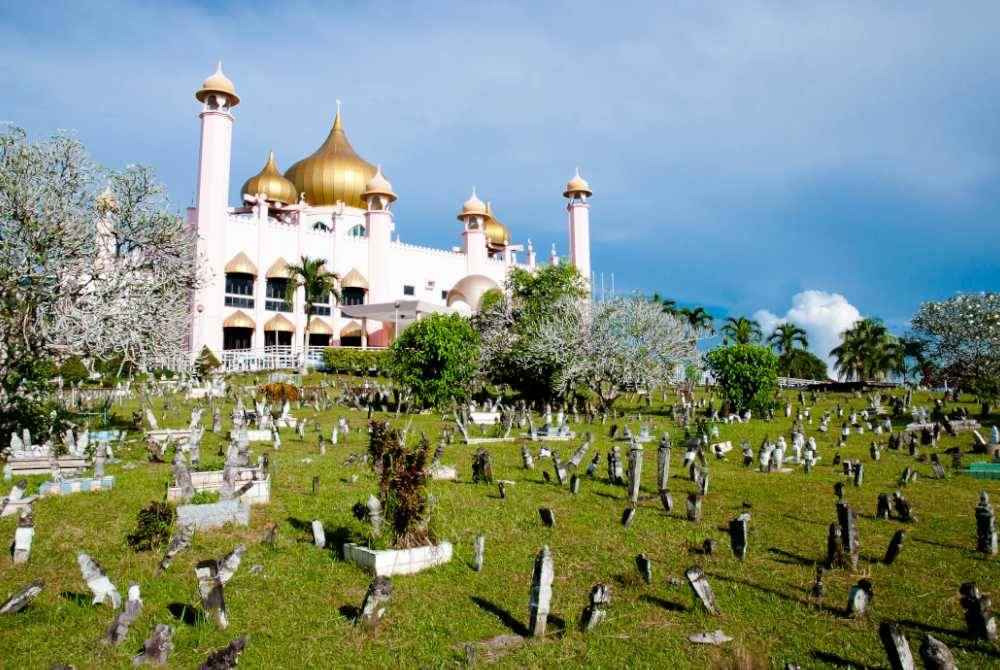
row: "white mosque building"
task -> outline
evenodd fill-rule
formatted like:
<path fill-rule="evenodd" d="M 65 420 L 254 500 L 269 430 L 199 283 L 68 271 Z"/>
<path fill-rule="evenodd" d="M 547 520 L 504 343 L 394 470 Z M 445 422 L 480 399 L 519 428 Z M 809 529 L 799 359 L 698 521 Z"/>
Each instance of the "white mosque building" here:
<path fill-rule="evenodd" d="M 195 206 L 188 209 L 188 222 L 197 232 L 199 258 L 208 265 L 210 277 L 194 294 L 190 349 L 196 355 L 205 345 L 229 366 L 259 365 L 261 358 L 279 353 L 296 359 L 302 353 L 306 318 L 301 287 L 290 304 L 286 302 L 287 268 L 305 256 L 325 259 L 327 269 L 339 276 L 341 302 L 319 295 L 309 329 L 306 356 L 314 360 L 324 347 L 382 347 L 391 342 L 394 333 L 424 314 L 437 311 L 473 312 L 486 292 L 502 288 L 512 267 L 534 270 L 537 261 L 530 240 L 526 247 L 512 243 L 510 232 L 496 217 L 490 204 L 473 193 L 459 210 L 461 244 L 451 249 L 437 249 L 403 243 L 396 232 L 392 204 L 397 198 L 382 171 L 359 156 L 348 141 L 339 108 L 328 136 L 315 152 L 293 164 L 282 175 L 272 152 L 261 171 L 245 181 L 241 190 L 242 202 L 229 205 L 231 148 L 234 112 L 241 99 L 220 66 L 194 95 L 202 105 L 198 181 Z M 578 173 L 566 184 L 569 259 L 587 279 L 590 275 L 589 216 L 590 185 Z M 554 245 L 549 262 L 557 263 Z"/>

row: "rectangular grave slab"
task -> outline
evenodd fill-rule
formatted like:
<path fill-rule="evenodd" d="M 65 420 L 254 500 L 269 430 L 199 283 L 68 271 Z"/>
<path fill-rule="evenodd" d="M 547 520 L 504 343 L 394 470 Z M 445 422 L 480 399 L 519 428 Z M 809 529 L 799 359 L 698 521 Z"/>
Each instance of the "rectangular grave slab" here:
<path fill-rule="evenodd" d="M 107 475 L 100 478 L 90 478 L 64 479 L 58 482 L 52 481 L 43 482 L 39 487 L 39 496 L 67 495 L 75 493 L 88 492 L 94 492 L 113 488 L 115 479 L 114 476 Z"/>
<path fill-rule="evenodd" d="M 453 547 L 450 542 L 444 541 L 439 544 L 400 550 L 375 550 L 352 543 L 344 543 L 343 549 L 344 560 L 355 564 L 372 574 L 378 576 L 390 576 L 416 573 L 449 562 L 453 556 Z"/>
<path fill-rule="evenodd" d="M 231 500 L 222 500 L 215 503 L 198 505 L 181 505 L 177 507 L 177 521 L 179 525 L 191 525 L 198 529 L 209 529 L 222 527 L 228 523 L 243 526 L 249 525 L 250 511 L 250 506 L 236 499 Z"/>

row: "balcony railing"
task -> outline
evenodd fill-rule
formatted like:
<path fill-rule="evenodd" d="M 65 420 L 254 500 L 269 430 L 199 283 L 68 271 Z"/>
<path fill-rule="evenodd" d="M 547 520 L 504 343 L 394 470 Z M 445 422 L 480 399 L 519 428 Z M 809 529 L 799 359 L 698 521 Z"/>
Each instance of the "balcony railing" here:
<path fill-rule="evenodd" d="M 265 308 L 267 311 L 284 312 L 289 313 L 293 312 L 291 303 L 281 300 L 267 299 L 265 303 Z"/>
<path fill-rule="evenodd" d="M 222 352 L 221 361 L 225 370 L 229 372 L 283 369 L 295 369 L 300 367 L 301 361 L 301 350 L 288 345 L 277 345 L 262 348 L 227 350 Z M 321 346 L 311 346 L 306 351 L 306 367 L 324 371 L 323 351 L 331 347 Z M 385 347 L 369 347 L 369 349 L 380 349 Z M 342 347 L 345 348 L 360 349 L 360 347 Z"/>
<path fill-rule="evenodd" d="M 228 307 L 249 308 L 254 308 L 254 298 L 251 296 L 242 295 L 226 294 L 224 298 L 224 305 Z"/>

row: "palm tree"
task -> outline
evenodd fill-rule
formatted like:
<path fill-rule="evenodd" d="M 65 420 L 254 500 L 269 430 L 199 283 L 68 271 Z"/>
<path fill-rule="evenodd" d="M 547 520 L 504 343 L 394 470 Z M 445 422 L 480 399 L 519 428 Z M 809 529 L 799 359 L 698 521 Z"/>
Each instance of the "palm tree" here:
<path fill-rule="evenodd" d="M 905 373 L 905 348 L 880 320 L 873 318 L 865 318 L 841 334 L 842 343 L 829 353 L 836 358 L 835 369 L 847 380 L 885 379 L 890 373 Z"/>
<path fill-rule="evenodd" d="M 705 333 L 711 335 L 715 333 L 714 324 L 714 318 L 702 307 L 698 306 L 693 308 L 682 308 L 677 310 L 677 314 L 681 316 L 686 321 L 693 336 L 698 333 Z"/>
<path fill-rule="evenodd" d="M 306 354 L 308 347 L 309 327 L 317 303 L 325 304 L 331 294 L 335 302 L 339 302 L 341 297 L 337 287 L 339 276 L 335 273 L 327 271 L 325 267 L 326 260 L 321 258 L 310 258 L 306 256 L 302 256 L 298 264 L 290 264 L 287 268 L 289 281 L 286 291 L 286 301 L 293 304 L 295 293 L 299 287 L 304 288 L 304 308 L 306 316 L 306 321 L 303 333 L 303 346 L 301 360 L 301 369 L 304 373 L 306 369 Z"/>
<path fill-rule="evenodd" d="M 677 315 L 679 311 L 677 307 L 676 301 L 663 297 L 655 291 L 650 298 L 650 302 L 658 304 L 662 306 L 663 312 L 673 315 Z"/>
<path fill-rule="evenodd" d="M 789 322 L 785 322 L 777 325 L 768 339 L 768 343 L 776 347 L 781 356 L 787 356 L 801 344 L 801 349 L 808 349 L 808 340 L 806 332 L 800 327 L 793 323 Z"/>
<path fill-rule="evenodd" d="M 743 316 L 738 317 L 727 317 L 724 324 L 720 330 L 723 335 L 723 344 L 735 343 L 738 344 L 746 344 L 754 342 L 759 342 L 763 336 L 761 327 L 757 321 L 748 319 Z"/>

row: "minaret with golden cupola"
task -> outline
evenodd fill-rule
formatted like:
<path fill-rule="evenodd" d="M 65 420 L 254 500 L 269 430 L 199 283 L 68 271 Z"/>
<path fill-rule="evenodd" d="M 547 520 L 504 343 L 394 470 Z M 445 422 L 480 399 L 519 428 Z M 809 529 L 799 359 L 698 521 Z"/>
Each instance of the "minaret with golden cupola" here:
<path fill-rule="evenodd" d="M 207 78 L 194 96 L 202 105 L 198 182 L 196 199 L 195 222 L 198 238 L 198 253 L 215 269 L 225 263 L 225 230 L 228 217 L 228 205 L 233 117 L 232 110 L 240 101 L 232 81 L 224 75 L 221 60 L 214 74 Z M 215 273 L 195 292 L 195 316 L 192 335 L 192 351 L 197 352 L 206 344 L 217 356 L 223 349 L 222 328 L 206 328 L 205 324 L 221 322 L 223 318 L 225 277 Z"/>
<path fill-rule="evenodd" d="M 477 195 L 474 187 L 471 196 L 463 205 L 461 213 L 456 218 L 464 223 L 463 238 L 463 251 L 466 256 L 467 268 L 467 274 L 482 274 L 485 269 L 488 257 L 488 253 L 486 237 L 486 224 L 491 219 L 485 204 Z"/>
<path fill-rule="evenodd" d="M 563 196 L 569 200 L 567 207 L 568 219 L 570 262 L 575 266 L 590 287 L 591 277 L 589 232 L 589 205 L 587 201 L 592 194 L 590 187 L 587 181 L 581 177 L 578 167 L 574 176 L 567 184 Z"/>
<path fill-rule="evenodd" d="M 398 290 L 394 290 L 390 253 L 391 234 L 394 229 L 393 217 L 390 206 L 397 198 L 390 183 L 382 174 L 381 167 L 377 166 L 374 176 L 365 184 L 362 196 L 366 206 L 364 217 L 368 241 L 368 265 L 369 303 L 380 303 L 392 301 L 398 297 Z"/>

